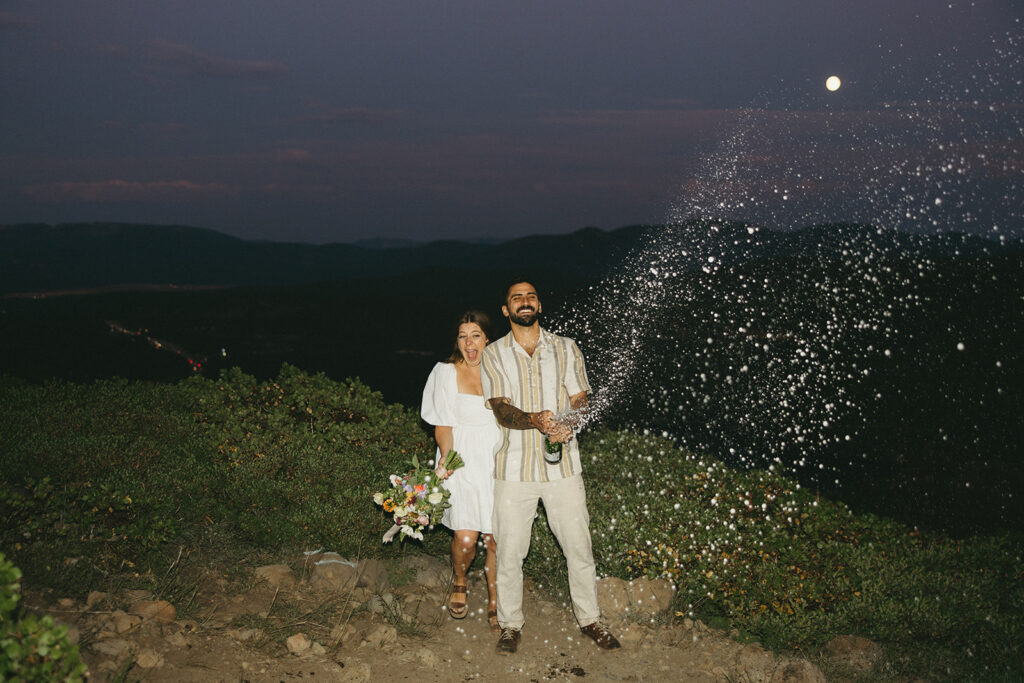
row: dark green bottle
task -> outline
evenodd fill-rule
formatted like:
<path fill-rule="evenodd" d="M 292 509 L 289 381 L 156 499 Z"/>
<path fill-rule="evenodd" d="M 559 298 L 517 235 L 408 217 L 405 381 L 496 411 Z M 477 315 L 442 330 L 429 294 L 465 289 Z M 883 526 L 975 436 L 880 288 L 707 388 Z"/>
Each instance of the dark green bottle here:
<path fill-rule="evenodd" d="M 563 452 L 563 443 L 550 441 L 546 434 L 544 440 L 545 451 L 544 456 L 546 461 L 550 464 L 557 464 L 561 461 Z"/>

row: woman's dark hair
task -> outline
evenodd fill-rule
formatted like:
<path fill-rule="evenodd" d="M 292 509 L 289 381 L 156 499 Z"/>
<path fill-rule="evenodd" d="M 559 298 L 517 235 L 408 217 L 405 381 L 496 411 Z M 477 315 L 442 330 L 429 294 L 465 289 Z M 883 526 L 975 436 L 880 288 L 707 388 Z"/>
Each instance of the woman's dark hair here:
<path fill-rule="evenodd" d="M 461 325 L 467 323 L 475 323 L 481 328 L 488 342 L 492 339 L 492 330 L 490 318 L 485 313 L 475 310 L 471 310 L 466 312 L 459 318 L 454 327 L 454 335 L 453 352 L 446 360 L 446 362 L 454 363 L 464 360 L 458 346 L 458 336 Z"/>

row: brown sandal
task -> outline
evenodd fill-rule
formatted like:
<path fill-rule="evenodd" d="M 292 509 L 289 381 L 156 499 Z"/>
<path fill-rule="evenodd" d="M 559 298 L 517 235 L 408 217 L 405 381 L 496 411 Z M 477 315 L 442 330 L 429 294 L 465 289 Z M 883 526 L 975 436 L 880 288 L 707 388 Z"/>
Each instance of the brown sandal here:
<path fill-rule="evenodd" d="M 456 594 L 466 595 L 467 591 L 467 586 L 463 585 L 453 585 L 452 592 L 449 602 L 448 609 L 450 616 L 454 619 L 462 619 L 466 617 L 468 613 L 468 604 L 465 602 L 458 604 L 452 600 Z"/>

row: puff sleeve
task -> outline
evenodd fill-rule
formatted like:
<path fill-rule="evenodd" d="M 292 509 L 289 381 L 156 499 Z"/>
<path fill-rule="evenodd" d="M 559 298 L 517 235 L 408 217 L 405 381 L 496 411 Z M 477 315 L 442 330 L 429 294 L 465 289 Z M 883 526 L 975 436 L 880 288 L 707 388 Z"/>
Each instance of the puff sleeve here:
<path fill-rule="evenodd" d="M 436 426 L 455 426 L 454 406 L 455 398 L 453 393 L 454 375 L 454 366 L 449 363 L 440 362 L 435 365 L 427 379 L 422 396 L 420 415 L 429 424 Z"/>

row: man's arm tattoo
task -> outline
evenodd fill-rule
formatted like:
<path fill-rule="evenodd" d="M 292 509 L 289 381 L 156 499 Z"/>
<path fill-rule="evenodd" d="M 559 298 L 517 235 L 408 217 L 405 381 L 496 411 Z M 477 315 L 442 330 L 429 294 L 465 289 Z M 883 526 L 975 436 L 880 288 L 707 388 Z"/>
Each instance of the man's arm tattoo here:
<path fill-rule="evenodd" d="M 490 401 L 492 410 L 494 413 L 499 424 L 510 429 L 524 430 L 534 428 L 535 426 L 529 414 L 515 407 L 509 403 L 507 398 L 497 398 Z"/>

